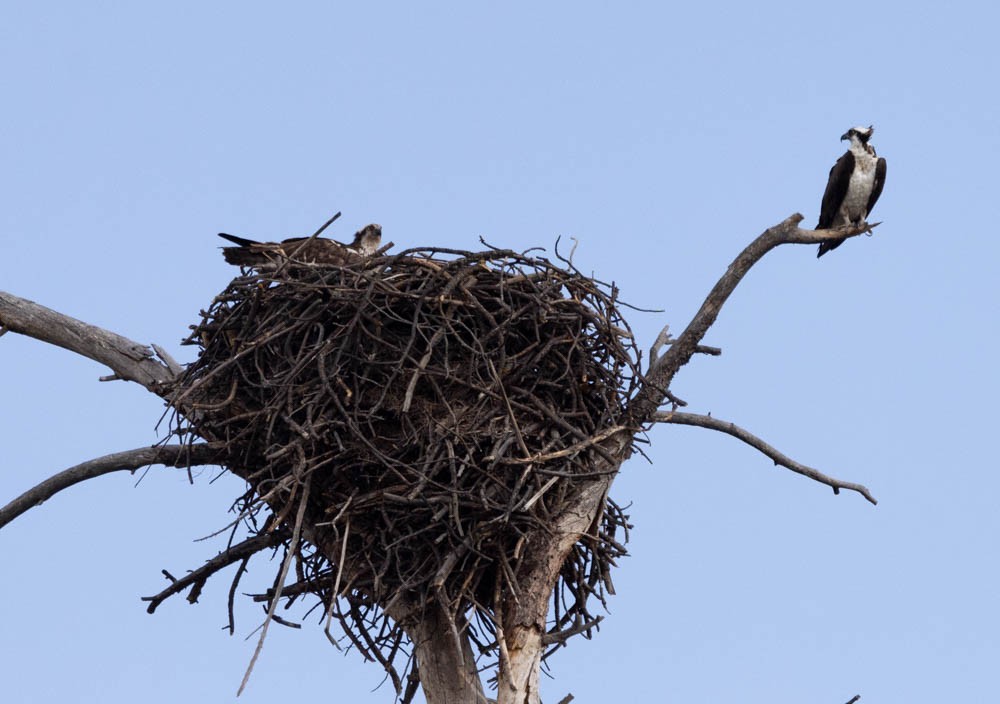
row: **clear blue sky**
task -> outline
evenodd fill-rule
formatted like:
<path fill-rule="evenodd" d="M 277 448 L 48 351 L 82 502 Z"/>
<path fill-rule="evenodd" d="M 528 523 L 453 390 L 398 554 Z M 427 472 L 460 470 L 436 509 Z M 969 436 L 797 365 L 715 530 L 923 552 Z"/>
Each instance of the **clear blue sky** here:
<path fill-rule="evenodd" d="M 738 289 L 705 342 L 725 348 L 722 358 L 698 358 L 676 378 L 674 389 L 694 410 L 738 422 L 800 460 L 873 489 L 879 507 L 789 474 L 729 437 L 694 428 L 662 427 L 651 431 L 650 462 L 628 462 L 612 493 L 631 508 L 635 529 L 607 620 L 595 640 L 575 642 L 552 659 L 545 701 L 573 692 L 579 702 L 634 701 L 840 704 L 860 692 L 863 704 L 996 701 L 1000 652 L 996 430 L 999 249 L 993 227 L 1000 136 L 996 7 L 988 3 L 634 3 L 466 3 L 57 3 L 7 4 L 1 26 L 0 288 L 191 359 L 176 343 L 234 272 L 220 259 L 218 230 L 262 238 L 308 234 L 337 209 L 345 213 L 331 235 L 344 236 L 374 220 L 398 246 L 477 247 L 479 235 L 507 248 L 550 246 L 557 236 L 578 238 L 577 264 L 619 285 L 627 301 L 666 312 L 630 319 L 645 348 L 667 321 L 679 331 L 738 250 L 760 231 L 799 210 L 814 224 L 828 170 L 844 148 L 837 138 L 851 125 L 875 123 L 874 143 L 889 163 L 887 185 L 873 218 L 886 224 L 817 261 L 813 247 L 785 247 L 769 255 Z M 240 483 L 205 470 L 191 487 L 182 471 L 154 468 L 140 485 L 123 473 L 75 487 L 0 531 L 0 674 L 6 703 L 234 701 L 262 613 L 242 603 L 236 639 L 223 633 L 228 576 L 211 581 L 196 607 L 175 598 L 151 618 L 138 598 L 163 587 L 162 568 L 181 574 L 218 550 L 219 542 L 192 542 L 224 525 Z M 71 354 L 9 333 L 0 340 L 0 503 L 77 461 L 154 442 L 161 404 L 138 386 L 96 381 L 106 370 Z M 298 631 L 274 627 L 242 702 L 294 697 L 344 702 L 391 702 L 379 668 L 333 650 L 315 626 Z M 275 565 L 260 561 L 245 586 L 269 585 Z"/>

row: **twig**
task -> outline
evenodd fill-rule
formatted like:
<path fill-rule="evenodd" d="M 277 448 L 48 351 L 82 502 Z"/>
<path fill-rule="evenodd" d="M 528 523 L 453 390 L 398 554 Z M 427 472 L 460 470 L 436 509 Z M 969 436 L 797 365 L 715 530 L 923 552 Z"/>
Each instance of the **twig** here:
<path fill-rule="evenodd" d="M 234 609 L 235 595 L 240 581 L 247 568 L 249 562 L 250 556 L 246 556 L 242 560 L 240 565 L 235 574 L 230 586 L 227 602 L 228 612 L 228 629 L 231 636 L 235 634 L 235 624 Z"/>
<path fill-rule="evenodd" d="M 759 451 L 779 465 L 831 487 L 836 495 L 843 489 L 857 492 L 874 505 L 878 502 L 864 485 L 842 481 L 828 476 L 815 469 L 799 463 L 783 454 L 761 439 L 736 425 L 710 416 L 681 412 L 657 412 L 653 419 L 658 422 L 695 426 L 720 431 L 735 437 Z"/>
<path fill-rule="evenodd" d="M 708 346 L 698 344 L 695 348 L 695 353 L 708 355 L 711 356 L 720 356 L 722 353 L 722 349 L 717 347 Z"/>
<path fill-rule="evenodd" d="M 52 476 L 21 495 L 0 509 L 0 528 L 32 508 L 41 504 L 59 492 L 80 482 L 116 471 L 133 471 L 142 467 L 156 464 L 173 467 L 186 467 L 216 463 L 220 458 L 220 446 L 209 444 L 174 444 L 139 448 L 111 454 L 84 462 Z"/>
<path fill-rule="evenodd" d="M 339 210 L 325 223 L 316 231 L 311 235 L 304 242 L 296 243 L 297 246 L 296 253 L 306 251 L 304 248 L 308 246 L 308 243 L 314 240 L 331 224 L 340 217 L 341 214 Z M 277 277 L 294 259 L 290 256 L 286 256 L 271 276 Z"/>
<path fill-rule="evenodd" d="M 295 523 L 287 553 L 277 580 L 274 596 L 269 607 L 256 648 L 237 692 L 237 696 L 241 695 L 247 684 L 255 664 L 262 650 L 270 622 L 273 620 L 275 610 L 279 601 L 286 576 L 291 563 L 297 553 L 303 520 L 308 500 L 311 481 L 311 476 L 305 479 L 302 496 L 299 501 L 299 505 Z"/>
<path fill-rule="evenodd" d="M 861 699 L 860 695 L 856 695 L 845 704 L 853 704 L 859 700 Z"/>
<path fill-rule="evenodd" d="M 150 602 L 146 613 L 154 613 L 158 606 L 169 597 L 179 593 L 191 585 L 203 585 L 208 578 L 225 567 L 238 561 L 243 560 L 258 552 L 279 544 L 289 536 L 286 530 L 281 532 L 259 534 L 245 540 L 229 548 L 207 561 L 200 567 L 181 578 L 173 578 L 167 570 L 162 571 L 171 581 L 171 585 L 156 595 L 147 597 L 141 597 L 142 601 Z M 237 581 L 240 575 L 238 571 Z"/>
<path fill-rule="evenodd" d="M 571 628 L 556 632 L 547 633 L 543 635 L 541 641 L 543 645 L 548 645 L 565 642 L 568 638 L 596 627 L 603 621 L 604 616 L 598 616 L 593 619 L 587 621 Z"/>
<path fill-rule="evenodd" d="M 271 618 L 272 620 L 280 625 L 295 629 L 301 629 L 301 624 L 292 622 L 285 619 L 274 614 Z"/>
<path fill-rule="evenodd" d="M 337 211 L 334 215 L 327 220 L 311 237 L 314 238 L 318 236 L 326 229 L 335 221 L 341 216 L 341 212 Z"/>
<path fill-rule="evenodd" d="M 613 435 L 628 430 L 623 426 L 613 426 L 602 430 L 591 437 L 557 451 L 545 453 L 540 453 L 523 458 L 510 458 L 510 463 L 527 464 L 540 464 L 551 460 L 576 454 L 585 449 L 603 442 Z"/>
<path fill-rule="evenodd" d="M 340 590 L 344 565 L 346 561 L 347 543 L 350 532 L 350 519 L 348 516 L 345 527 L 343 539 L 341 547 L 333 589 L 331 593 L 329 606 L 327 611 L 324 632 L 329 641 L 339 649 L 338 645 L 330 632 L 330 628 L 334 610 Z"/>
<path fill-rule="evenodd" d="M 551 476 L 546 482 L 533 496 L 528 499 L 520 509 L 522 511 L 530 511 L 532 506 L 558 481 L 559 477 L 557 476 Z"/>

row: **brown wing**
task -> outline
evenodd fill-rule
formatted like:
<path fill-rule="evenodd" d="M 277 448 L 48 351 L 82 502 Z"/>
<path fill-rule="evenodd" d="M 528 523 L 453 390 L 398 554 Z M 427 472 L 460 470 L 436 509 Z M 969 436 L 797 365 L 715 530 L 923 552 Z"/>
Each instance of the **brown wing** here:
<path fill-rule="evenodd" d="M 286 240 L 278 245 L 280 253 L 283 257 L 289 258 L 297 262 L 304 263 L 342 265 L 346 263 L 357 256 L 342 244 L 331 239 L 307 238 L 297 238 L 293 240 Z"/>
<path fill-rule="evenodd" d="M 219 236 L 234 243 L 239 246 L 223 248 L 223 256 L 228 263 L 240 266 L 259 266 L 271 263 L 279 263 L 290 259 L 296 262 L 320 264 L 343 265 L 355 256 L 352 252 L 343 245 L 335 241 L 327 239 L 298 237 L 287 239 L 281 242 L 259 242 L 219 232 Z"/>
<path fill-rule="evenodd" d="M 871 213 L 882 192 L 885 180 L 886 172 L 886 160 L 883 158 L 879 158 L 876 164 L 875 177 L 872 191 L 869 198 L 866 210 L 866 217 Z"/>
<path fill-rule="evenodd" d="M 834 165 L 830 171 L 828 183 L 822 200 L 820 217 L 816 229 L 829 229 L 846 194 L 849 186 L 851 175 L 855 166 L 855 158 L 851 152 L 847 151 Z"/>
<path fill-rule="evenodd" d="M 258 249 L 262 243 L 225 233 L 218 233 L 219 236 L 237 245 L 233 247 L 223 247 L 223 255 L 226 262 L 233 265 L 242 266 L 256 266 L 265 263 L 270 260 Z"/>

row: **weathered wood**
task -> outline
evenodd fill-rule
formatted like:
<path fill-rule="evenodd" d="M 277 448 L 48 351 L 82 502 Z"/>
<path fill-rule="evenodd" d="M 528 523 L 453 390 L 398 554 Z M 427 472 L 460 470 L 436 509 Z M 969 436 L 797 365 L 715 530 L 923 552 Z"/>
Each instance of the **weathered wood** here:
<path fill-rule="evenodd" d="M 154 351 L 150 347 L 133 341 L 123 336 L 83 322 L 28 300 L 0 290 L 0 327 L 61 347 L 106 365 L 121 379 L 137 382 L 149 390 L 159 394 L 163 384 L 171 380 L 175 375 L 166 364 L 156 360 Z"/>
<path fill-rule="evenodd" d="M 489 701 L 484 692 L 469 639 L 461 630 L 462 622 L 453 626 L 446 611 L 439 604 L 430 604 L 404 622 L 404 628 L 413 643 L 422 687 L 426 701 L 430 704 L 485 704 Z"/>

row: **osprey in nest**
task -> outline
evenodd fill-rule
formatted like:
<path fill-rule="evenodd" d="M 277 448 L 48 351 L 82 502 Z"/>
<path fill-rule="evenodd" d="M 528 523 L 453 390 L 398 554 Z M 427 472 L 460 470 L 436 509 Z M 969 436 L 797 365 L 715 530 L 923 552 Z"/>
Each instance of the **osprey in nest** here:
<path fill-rule="evenodd" d="M 299 237 L 287 239 L 280 242 L 259 242 L 220 232 L 219 236 L 237 245 L 232 247 L 223 247 L 223 255 L 226 261 L 232 265 L 255 267 L 280 264 L 286 261 L 303 264 L 343 265 L 360 257 L 369 256 L 377 251 L 381 243 L 381 227 L 376 224 L 369 224 L 357 232 L 351 244 L 344 244 L 334 240 L 316 237 Z"/>
<path fill-rule="evenodd" d="M 878 157 L 873 146 L 869 142 L 874 130 L 871 126 L 850 128 L 840 139 L 850 141 L 849 150 L 832 166 L 822 202 L 820 217 L 816 229 L 832 229 L 864 223 L 871 212 L 883 190 L 886 172 L 886 159 Z M 817 258 L 842 244 L 843 239 L 832 239 L 820 243 Z"/>

